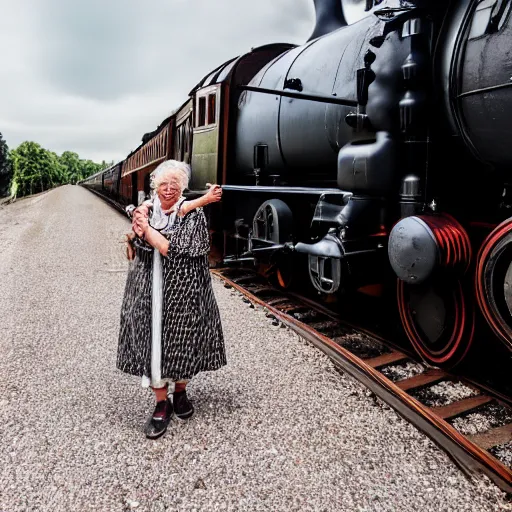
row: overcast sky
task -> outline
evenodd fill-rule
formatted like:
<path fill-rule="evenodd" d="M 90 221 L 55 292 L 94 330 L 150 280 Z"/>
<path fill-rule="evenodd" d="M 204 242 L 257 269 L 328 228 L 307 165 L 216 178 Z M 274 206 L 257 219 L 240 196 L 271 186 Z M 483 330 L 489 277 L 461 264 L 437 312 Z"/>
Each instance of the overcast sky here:
<path fill-rule="evenodd" d="M 230 58 L 249 51 L 251 47 L 273 42 L 304 43 L 312 32 L 315 18 L 313 0 L 0 0 L 0 130 L 11 149 L 25 140 L 32 140 L 58 153 L 69 150 L 96 161 L 120 160 L 139 144 L 143 134 L 154 129 L 171 111 L 185 101 L 188 92 L 208 72 Z"/>

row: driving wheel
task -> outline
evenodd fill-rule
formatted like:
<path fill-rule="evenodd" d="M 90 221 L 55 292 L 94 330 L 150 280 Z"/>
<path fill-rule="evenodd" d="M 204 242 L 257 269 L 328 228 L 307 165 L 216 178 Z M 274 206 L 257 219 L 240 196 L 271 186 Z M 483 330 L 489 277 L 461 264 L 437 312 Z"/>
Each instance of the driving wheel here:
<path fill-rule="evenodd" d="M 512 217 L 499 225 L 486 239 L 483 243 L 477 259 L 476 283 L 476 295 L 479 306 L 490 327 L 505 345 L 512 351 Z"/>
<path fill-rule="evenodd" d="M 459 363 L 465 357 L 472 343 L 474 332 L 474 310 L 471 300 L 467 298 L 461 279 L 440 277 L 418 285 L 410 285 L 398 279 L 398 303 L 401 322 L 408 337 L 416 350 L 425 361 L 435 366 L 452 367 Z"/>

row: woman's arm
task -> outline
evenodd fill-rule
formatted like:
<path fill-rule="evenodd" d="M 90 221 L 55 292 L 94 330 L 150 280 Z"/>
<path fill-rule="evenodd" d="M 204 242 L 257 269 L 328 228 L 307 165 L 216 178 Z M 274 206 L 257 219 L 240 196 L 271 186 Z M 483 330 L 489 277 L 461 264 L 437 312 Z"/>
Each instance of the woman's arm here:
<path fill-rule="evenodd" d="M 127 209 L 128 214 L 132 219 L 132 229 L 138 237 L 142 238 L 144 235 L 142 228 L 139 226 L 141 219 L 148 217 L 149 213 L 149 208 L 153 206 L 152 201 L 145 201 L 136 208 L 131 205 L 130 206 L 134 207 L 128 213 L 128 206 Z"/>
<path fill-rule="evenodd" d="M 169 249 L 169 240 L 159 232 L 151 227 L 149 224 L 147 216 L 144 216 L 144 213 L 137 209 L 134 216 L 134 223 L 142 232 L 145 239 L 148 243 L 159 251 L 162 255 L 167 256 Z M 191 211 L 211 203 L 220 201 L 222 196 L 222 188 L 218 185 L 210 185 L 209 191 L 201 197 L 191 201 L 185 201 L 180 208 L 180 216 L 184 216 Z"/>
<path fill-rule="evenodd" d="M 218 185 L 214 185 L 206 184 L 210 187 L 207 193 L 200 197 L 196 199 L 189 201 L 184 201 L 180 209 L 180 216 L 184 216 L 189 212 L 197 208 L 205 206 L 211 203 L 220 201 L 222 196 L 222 188 Z"/>
<path fill-rule="evenodd" d="M 139 225 L 142 230 L 146 242 L 159 251 L 163 256 L 167 255 L 169 248 L 169 242 L 166 237 L 156 230 L 150 226 L 147 218 L 143 218 L 139 223 Z"/>

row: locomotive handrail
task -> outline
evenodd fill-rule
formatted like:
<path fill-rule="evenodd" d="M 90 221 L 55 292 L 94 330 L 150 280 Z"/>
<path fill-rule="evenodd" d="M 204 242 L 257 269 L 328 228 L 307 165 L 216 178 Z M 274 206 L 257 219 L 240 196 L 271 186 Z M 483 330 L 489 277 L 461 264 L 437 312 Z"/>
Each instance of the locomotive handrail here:
<path fill-rule="evenodd" d="M 259 93 L 277 95 L 297 99 L 313 101 L 324 103 L 335 104 L 352 107 L 356 107 L 358 105 L 357 101 L 342 98 L 338 98 L 334 96 L 321 95 L 305 93 L 291 92 L 281 90 L 269 89 L 245 85 L 241 85 L 237 87 L 242 90 Z"/>
<path fill-rule="evenodd" d="M 483 93 L 490 91 L 491 91 L 504 88 L 512 87 L 512 83 L 503 83 L 505 84 L 500 84 L 472 90 L 461 93 L 457 96 L 458 99 L 472 95 Z"/>
<path fill-rule="evenodd" d="M 324 194 L 351 195 L 353 193 L 334 188 L 308 187 L 273 186 L 257 185 L 259 186 L 249 185 L 222 185 L 222 190 L 225 191 L 239 192 L 243 191 L 250 192 L 282 193 L 295 194 Z"/>

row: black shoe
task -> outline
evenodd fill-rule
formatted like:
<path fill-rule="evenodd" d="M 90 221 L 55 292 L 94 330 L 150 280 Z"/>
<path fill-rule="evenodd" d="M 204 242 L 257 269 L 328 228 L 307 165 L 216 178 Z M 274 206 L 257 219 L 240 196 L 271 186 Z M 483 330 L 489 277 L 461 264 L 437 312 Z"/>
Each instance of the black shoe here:
<path fill-rule="evenodd" d="M 186 390 L 181 391 L 173 393 L 173 405 L 175 414 L 178 419 L 184 420 L 189 418 L 193 415 L 194 411 L 193 405 L 189 400 L 186 394 Z"/>
<path fill-rule="evenodd" d="M 144 431 L 148 439 L 157 439 L 165 433 L 172 416 L 173 410 L 173 406 L 170 401 L 168 399 L 157 402 L 154 412 L 147 422 Z"/>

